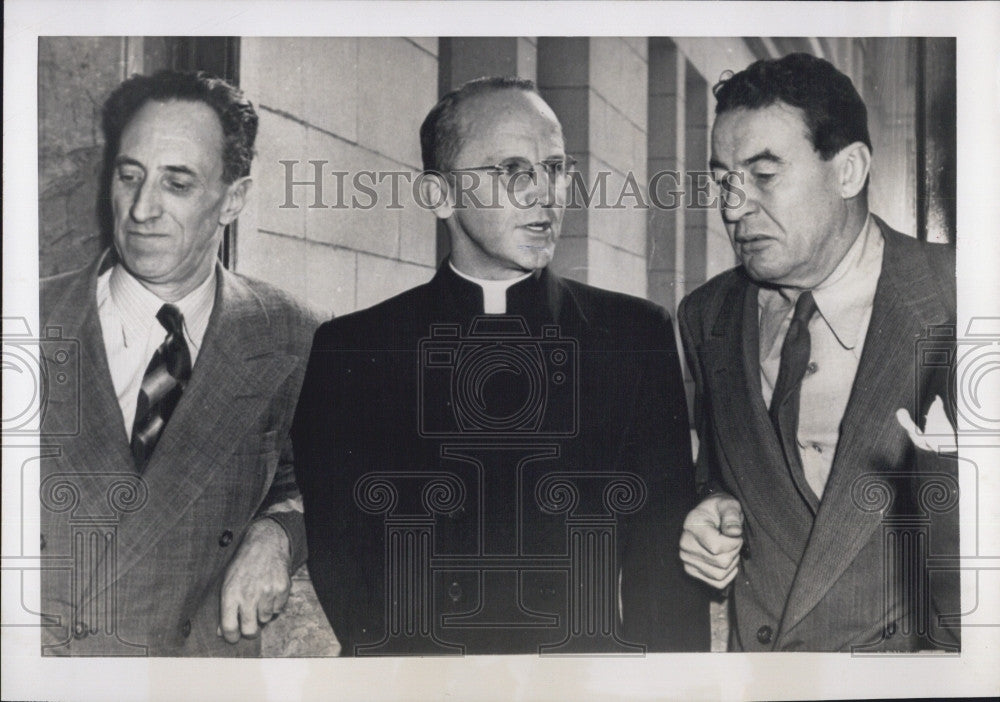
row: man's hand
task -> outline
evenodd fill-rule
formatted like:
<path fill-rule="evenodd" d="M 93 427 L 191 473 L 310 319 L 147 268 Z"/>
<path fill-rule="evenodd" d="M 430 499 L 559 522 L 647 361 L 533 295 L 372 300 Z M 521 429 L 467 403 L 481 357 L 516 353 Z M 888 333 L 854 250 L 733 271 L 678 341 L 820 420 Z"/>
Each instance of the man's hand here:
<path fill-rule="evenodd" d="M 281 612 L 287 601 L 291 587 L 289 572 L 290 560 L 290 547 L 287 535 L 282 527 L 271 519 L 264 518 L 256 521 L 250 527 L 226 573 L 221 594 L 221 619 L 220 634 L 230 643 L 237 643 L 241 637 L 254 638 L 259 634 L 258 622 L 265 623 Z"/>
<path fill-rule="evenodd" d="M 680 555 L 685 571 L 690 575 L 720 589 L 725 587 L 736 577 L 739 561 L 739 555 L 743 542 L 743 516 L 740 503 L 733 497 L 723 493 L 718 493 L 708 497 L 689 513 L 684 522 L 684 529 L 680 542 Z"/>

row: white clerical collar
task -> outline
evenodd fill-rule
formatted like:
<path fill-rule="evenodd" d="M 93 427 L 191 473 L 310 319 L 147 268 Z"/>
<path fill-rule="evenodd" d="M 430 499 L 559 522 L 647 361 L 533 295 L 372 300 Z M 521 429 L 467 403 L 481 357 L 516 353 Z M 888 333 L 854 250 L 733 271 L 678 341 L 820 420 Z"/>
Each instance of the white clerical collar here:
<path fill-rule="evenodd" d="M 506 293 L 509 288 L 534 274 L 532 270 L 517 278 L 504 280 L 488 280 L 470 276 L 457 269 L 449 259 L 449 265 L 452 271 L 460 277 L 479 286 L 483 290 L 484 308 L 484 314 L 506 314 Z"/>

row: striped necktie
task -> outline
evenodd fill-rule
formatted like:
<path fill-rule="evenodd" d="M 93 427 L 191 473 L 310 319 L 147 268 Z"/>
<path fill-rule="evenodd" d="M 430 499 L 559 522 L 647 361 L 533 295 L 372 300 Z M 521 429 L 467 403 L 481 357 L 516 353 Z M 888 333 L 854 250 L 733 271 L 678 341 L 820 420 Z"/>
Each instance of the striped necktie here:
<path fill-rule="evenodd" d="M 145 468 L 164 429 L 179 401 L 184 388 L 190 377 L 192 367 L 190 353 L 183 334 L 183 317 L 178 308 L 170 304 L 164 304 L 157 313 L 157 319 L 167 332 L 166 338 L 154 354 L 145 372 L 139 393 L 131 441 L 131 449 L 137 470 L 141 473 Z"/>

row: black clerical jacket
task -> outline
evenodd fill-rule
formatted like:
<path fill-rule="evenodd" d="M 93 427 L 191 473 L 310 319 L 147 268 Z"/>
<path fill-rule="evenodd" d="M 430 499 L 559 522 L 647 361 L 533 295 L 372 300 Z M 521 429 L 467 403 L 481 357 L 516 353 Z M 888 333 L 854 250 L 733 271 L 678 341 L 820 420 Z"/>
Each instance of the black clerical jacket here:
<path fill-rule="evenodd" d="M 669 315 L 651 302 L 565 280 L 545 270 L 507 289 L 507 315 L 483 315 L 482 289 L 456 275 L 445 263 L 432 281 L 366 310 L 329 321 L 316 334 L 293 431 L 297 476 L 305 501 L 310 573 L 319 599 L 347 655 L 522 653 L 626 653 L 709 649 L 708 607 L 705 590 L 684 575 L 676 552 L 682 521 L 694 498 L 689 431 L 678 355 Z"/>

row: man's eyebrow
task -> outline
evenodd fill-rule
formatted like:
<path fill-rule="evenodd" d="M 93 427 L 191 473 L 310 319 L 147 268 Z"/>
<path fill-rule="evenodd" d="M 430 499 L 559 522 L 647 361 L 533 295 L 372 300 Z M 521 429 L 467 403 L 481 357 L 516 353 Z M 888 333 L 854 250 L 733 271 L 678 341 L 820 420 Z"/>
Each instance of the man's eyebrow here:
<path fill-rule="evenodd" d="M 749 166 L 761 161 L 765 161 L 779 164 L 784 162 L 784 160 L 772 152 L 768 148 L 744 160 L 744 163 Z"/>
<path fill-rule="evenodd" d="M 783 159 L 768 149 L 766 149 L 749 157 L 741 163 L 745 166 L 749 166 L 762 161 L 778 164 L 785 163 Z M 716 170 L 730 171 L 731 169 L 716 158 L 712 158 L 709 163 L 709 169 Z"/>
<path fill-rule="evenodd" d="M 115 166 L 129 165 L 138 167 L 143 168 L 142 164 L 136 160 L 127 156 L 120 155 L 116 157 L 114 162 Z"/>
<path fill-rule="evenodd" d="M 186 175 L 197 178 L 199 173 L 189 167 L 181 165 L 164 166 L 165 171 L 175 174 Z M 115 160 L 115 166 L 128 165 L 144 169 L 146 168 L 137 160 L 127 156 L 118 156 Z"/>
<path fill-rule="evenodd" d="M 198 177 L 197 172 L 190 168 L 186 166 L 165 166 L 164 170 L 174 174 L 188 175 L 192 177 Z"/>

